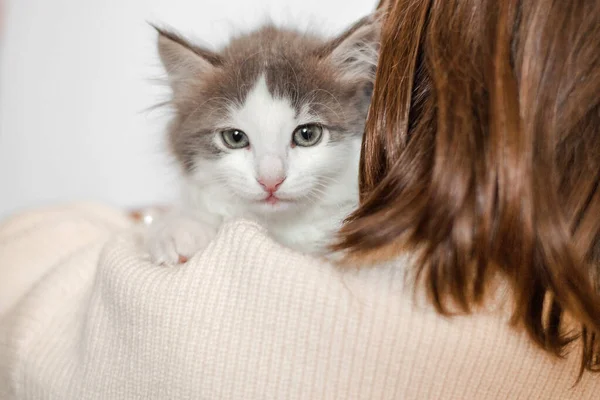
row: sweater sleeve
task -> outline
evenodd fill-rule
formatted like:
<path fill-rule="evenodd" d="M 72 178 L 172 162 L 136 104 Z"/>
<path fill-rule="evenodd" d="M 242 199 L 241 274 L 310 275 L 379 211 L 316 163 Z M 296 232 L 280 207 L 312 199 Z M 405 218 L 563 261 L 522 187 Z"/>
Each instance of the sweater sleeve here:
<path fill-rule="evenodd" d="M 25 221 L 13 220 L 11 229 L 0 229 L 0 282 L 8 288 L 16 270 L 33 274 L 0 321 L 0 399 L 443 399 L 596 399 L 600 384 L 598 377 L 586 375 L 580 384 L 571 389 L 578 368 L 577 352 L 565 360 L 554 360 L 532 345 L 524 334 L 508 326 L 508 317 L 501 307 L 471 316 L 443 319 L 423 303 L 416 303 L 404 278 L 408 265 L 403 259 L 387 267 L 345 272 L 324 262 L 288 250 L 274 243 L 260 226 L 246 220 L 226 223 L 210 246 L 183 266 L 167 268 L 151 264 L 141 245 L 140 228 L 130 227 L 120 213 L 73 207 L 40 225 L 33 224 L 26 230 L 14 228 Z"/>

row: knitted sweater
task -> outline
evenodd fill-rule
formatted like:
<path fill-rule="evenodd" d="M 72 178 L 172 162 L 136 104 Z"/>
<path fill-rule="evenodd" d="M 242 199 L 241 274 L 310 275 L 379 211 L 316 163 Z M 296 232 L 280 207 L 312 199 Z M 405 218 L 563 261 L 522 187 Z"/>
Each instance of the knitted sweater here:
<path fill-rule="evenodd" d="M 410 264 L 402 260 L 390 266 L 357 271 L 342 271 L 326 263 L 286 250 L 271 240 L 260 226 L 248 221 L 227 222 L 210 246 L 183 266 L 168 268 L 151 264 L 141 245 L 139 228 L 134 228 L 126 214 L 100 205 L 79 204 L 25 213 L 0 225 L 0 399 L 146 399 L 562 399 L 600 399 L 600 376 L 586 374 L 582 382 L 573 388 L 578 366 L 577 348 L 566 360 L 556 360 L 533 345 L 524 333 L 509 326 L 506 307 L 491 307 L 472 316 L 445 318 L 436 314 L 425 302 L 420 302 L 403 278 Z"/>

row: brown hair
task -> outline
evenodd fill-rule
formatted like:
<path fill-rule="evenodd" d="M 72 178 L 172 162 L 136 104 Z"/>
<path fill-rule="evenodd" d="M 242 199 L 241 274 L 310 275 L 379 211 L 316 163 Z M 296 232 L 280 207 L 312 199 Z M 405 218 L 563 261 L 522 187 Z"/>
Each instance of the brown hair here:
<path fill-rule="evenodd" d="M 382 32 L 379 66 L 363 144 L 360 176 L 361 206 L 347 221 L 336 249 L 347 251 L 348 257 L 365 261 L 383 261 L 405 249 L 418 250 L 421 260 L 415 265 L 417 278 L 423 281 L 438 312 L 450 313 L 449 301 L 466 313 L 483 300 L 485 289 L 493 276 L 500 273 L 511 283 L 515 301 L 512 321 L 523 324 L 535 342 L 553 354 L 562 355 L 568 343 L 580 338 L 583 350 L 582 370 L 600 371 L 600 300 L 598 285 L 600 253 L 600 2 L 583 0 L 394 0 L 381 2 L 380 9 L 389 4 Z M 574 329 L 566 331 L 566 313 L 577 323 Z"/>

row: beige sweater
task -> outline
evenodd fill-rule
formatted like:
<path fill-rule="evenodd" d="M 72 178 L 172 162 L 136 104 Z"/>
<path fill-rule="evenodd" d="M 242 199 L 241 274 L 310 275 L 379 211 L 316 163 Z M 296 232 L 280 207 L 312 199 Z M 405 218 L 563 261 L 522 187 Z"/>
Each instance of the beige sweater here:
<path fill-rule="evenodd" d="M 177 269 L 150 265 L 140 245 L 140 237 L 124 214 L 102 206 L 81 204 L 27 213 L 4 223 L 0 228 L 0 400 L 13 399 L 465 399 L 600 399 L 600 376 L 586 375 L 582 383 L 570 390 L 577 370 L 577 354 L 565 361 L 554 360 L 530 344 L 528 338 L 508 327 L 506 313 L 491 310 L 473 317 L 444 319 L 427 307 L 415 304 L 403 282 L 403 264 L 362 272 L 343 273 L 326 264 L 281 248 L 267 237 L 259 226 L 243 221 L 227 224 L 207 250 Z"/>

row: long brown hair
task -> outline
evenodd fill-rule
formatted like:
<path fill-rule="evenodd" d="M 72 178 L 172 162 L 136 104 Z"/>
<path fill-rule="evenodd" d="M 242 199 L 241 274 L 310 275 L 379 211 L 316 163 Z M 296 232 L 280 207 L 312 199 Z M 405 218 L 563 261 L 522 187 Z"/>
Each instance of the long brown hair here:
<path fill-rule="evenodd" d="M 380 8 L 388 7 L 382 32 L 379 66 L 363 144 L 360 173 L 361 206 L 347 221 L 336 249 L 346 251 L 349 257 L 363 261 L 383 261 L 406 249 L 413 249 L 422 257 L 415 267 L 418 279 L 423 281 L 438 312 L 450 313 L 449 303 L 458 305 L 460 311 L 469 312 L 483 300 L 485 290 L 492 277 L 501 274 L 511 284 L 515 302 L 512 321 L 523 324 L 535 342 L 552 353 L 562 355 L 568 343 L 580 338 L 583 350 L 582 369 L 600 371 L 600 298 L 597 287 L 600 255 L 600 1 L 580 0 L 382 0 Z M 577 324 L 567 332 L 564 321 L 567 313 Z"/>

